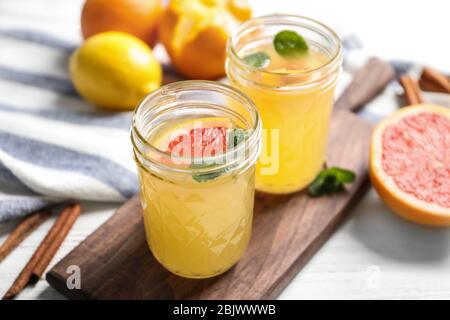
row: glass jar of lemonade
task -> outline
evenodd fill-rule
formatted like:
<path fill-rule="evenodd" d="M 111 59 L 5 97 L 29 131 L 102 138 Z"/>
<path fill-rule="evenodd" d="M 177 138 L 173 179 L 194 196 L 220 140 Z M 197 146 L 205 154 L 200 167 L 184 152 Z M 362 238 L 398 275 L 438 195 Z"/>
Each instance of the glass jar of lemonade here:
<path fill-rule="evenodd" d="M 256 167 L 256 189 L 270 193 L 289 193 L 302 189 L 312 181 L 321 169 L 325 161 L 328 130 L 334 97 L 334 90 L 341 70 L 342 58 L 340 40 L 333 30 L 319 22 L 304 17 L 287 15 L 273 15 L 249 20 L 241 25 L 228 42 L 226 71 L 232 86 L 247 94 L 255 103 L 260 113 L 263 126 L 262 138 L 263 142 L 262 152 Z"/>
<path fill-rule="evenodd" d="M 261 123 L 257 109 L 249 98 L 232 87 L 215 82 L 203 81 L 183 81 L 164 86 L 151 94 L 136 108 L 133 118 L 131 138 L 140 181 L 140 192 L 147 242 L 156 259 L 168 270 L 180 276 L 191 278 L 207 278 L 223 273 L 234 265 L 242 256 L 247 246 L 251 233 L 254 197 L 255 163 L 261 150 Z"/>

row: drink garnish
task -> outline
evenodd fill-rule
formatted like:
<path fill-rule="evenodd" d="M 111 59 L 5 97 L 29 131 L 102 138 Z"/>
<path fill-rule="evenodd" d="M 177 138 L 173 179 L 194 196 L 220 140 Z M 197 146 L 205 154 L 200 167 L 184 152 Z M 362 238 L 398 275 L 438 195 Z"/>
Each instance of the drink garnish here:
<path fill-rule="evenodd" d="M 233 148 L 237 147 L 242 141 L 244 141 L 247 134 L 247 131 L 241 128 L 235 128 L 227 130 L 227 150 Z M 225 173 L 226 173 L 227 169 L 223 169 L 209 173 L 197 173 L 193 174 L 193 179 L 199 182 L 203 182 L 214 179 Z M 205 168 L 211 167 L 217 164 L 213 162 L 203 161 L 203 158 L 201 163 L 193 163 L 190 167 L 194 169 Z"/>
<path fill-rule="evenodd" d="M 216 178 L 226 172 L 226 171 L 227 170 L 224 169 L 220 170 L 208 173 L 194 173 L 192 176 L 193 179 L 198 182 L 205 182 Z M 195 163 L 191 164 L 190 168 L 195 169 L 199 169 L 211 167 L 215 165 L 214 163 Z"/>
<path fill-rule="evenodd" d="M 256 52 L 246 56 L 243 58 L 246 64 L 247 64 L 256 68 L 264 68 L 268 66 L 270 62 L 270 57 L 267 53 L 263 52 Z"/>
<path fill-rule="evenodd" d="M 247 135 L 247 131 L 241 128 L 226 129 L 225 127 L 213 127 L 211 128 L 202 128 L 192 129 L 188 135 L 181 135 L 172 140 L 169 144 L 167 152 L 171 153 L 174 152 L 179 156 L 186 156 L 183 151 L 189 151 L 193 160 L 189 167 L 193 169 L 199 169 L 213 167 L 224 162 L 217 163 L 213 160 L 227 161 L 225 158 L 217 158 L 220 154 L 237 147 L 240 143 L 244 141 Z M 205 182 L 216 178 L 225 173 L 228 169 L 223 169 L 207 173 L 194 173 L 192 176 L 195 181 L 200 182 Z M 190 143 L 187 149 L 185 143 Z M 210 155 L 207 154 L 209 149 Z"/>
<path fill-rule="evenodd" d="M 248 132 L 245 130 L 241 128 L 235 128 L 228 131 L 228 137 L 227 148 L 229 149 L 237 147 L 242 141 L 244 141 L 247 136 Z"/>
<path fill-rule="evenodd" d="M 285 30 L 276 34 L 274 38 L 273 43 L 274 47 L 278 54 L 285 56 L 292 56 L 307 53 L 309 48 L 307 43 L 303 37 L 294 31 L 289 30 Z"/>

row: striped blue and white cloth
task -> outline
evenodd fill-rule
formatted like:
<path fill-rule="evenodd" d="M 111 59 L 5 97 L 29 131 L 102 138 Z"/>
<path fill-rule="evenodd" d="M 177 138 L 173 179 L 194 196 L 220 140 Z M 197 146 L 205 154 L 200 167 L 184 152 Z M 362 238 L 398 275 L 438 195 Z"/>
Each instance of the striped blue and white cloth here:
<path fill-rule="evenodd" d="M 20 217 L 53 203 L 71 199 L 103 201 L 123 201 L 130 197 L 137 191 L 138 185 L 134 162 L 132 158 L 129 132 L 131 112 L 114 113 L 102 111 L 89 105 L 78 96 L 71 83 L 68 72 L 68 58 L 77 45 L 44 33 L 29 30 L 15 29 L 0 29 L 0 222 Z"/>

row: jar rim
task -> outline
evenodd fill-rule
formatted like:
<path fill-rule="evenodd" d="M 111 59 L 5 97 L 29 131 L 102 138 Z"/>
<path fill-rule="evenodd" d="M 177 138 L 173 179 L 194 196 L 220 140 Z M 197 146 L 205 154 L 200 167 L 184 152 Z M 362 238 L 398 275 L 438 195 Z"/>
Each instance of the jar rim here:
<path fill-rule="evenodd" d="M 328 67 L 339 61 L 342 55 L 342 46 L 340 38 L 332 28 L 325 24 L 317 20 L 305 16 L 288 14 L 272 14 L 253 18 L 246 21 L 239 26 L 233 33 L 227 42 L 227 55 L 232 58 L 242 68 L 246 68 L 266 74 L 270 74 L 278 76 L 285 76 L 289 77 L 294 76 L 308 75 Z M 234 43 L 237 37 L 246 29 L 253 26 L 258 26 L 269 23 L 274 25 L 286 23 L 287 21 L 291 24 L 304 27 L 323 35 L 322 31 L 318 29 L 321 28 L 325 31 L 335 40 L 336 44 L 335 52 L 327 61 L 327 62 L 315 68 L 306 70 L 290 70 L 287 72 L 259 69 L 246 63 L 243 58 L 242 59 L 236 51 Z M 306 24 L 304 23 L 312 23 L 313 26 Z"/>
<path fill-rule="evenodd" d="M 250 134 L 236 147 L 215 156 L 208 157 L 208 161 L 219 160 L 230 156 L 238 150 L 241 150 L 247 146 L 257 145 L 256 150 L 257 155 L 250 155 L 251 161 L 255 160 L 259 155 L 262 126 L 259 113 L 253 101 L 246 95 L 240 91 L 226 84 L 214 81 L 204 80 L 183 80 L 164 85 L 146 96 L 138 105 L 133 112 L 131 124 L 131 139 L 135 158 L 137 150 L 140 156 L 156 165 L 162 169 L 180 173 L 209 173 L 226 168 L 230 167 L 236 164 L 237 159 L 231 162 L 227 162 L 221 165 L 201 168 L 181 168 L 168 165 L 163 161 L 156 163 L 148 157 L 147 152 L 143 152 L 138 144 L 142 144 L 153 154 L 162 159 L 169 159 L 174 155 L 171 155 L 152 144 L 145 138 L 143 133 L 139 129 L 138 123 L 141 110 L 157 97 L 166 95 L 170 96 L 180 92 L 192 90 L 203 90 L 221 93 L 228 94 L 242 101 L 244 106 L 251 114 L 253 118 L 253 122 Z M 180 160 L 184 157 L 176 157 Z"/>

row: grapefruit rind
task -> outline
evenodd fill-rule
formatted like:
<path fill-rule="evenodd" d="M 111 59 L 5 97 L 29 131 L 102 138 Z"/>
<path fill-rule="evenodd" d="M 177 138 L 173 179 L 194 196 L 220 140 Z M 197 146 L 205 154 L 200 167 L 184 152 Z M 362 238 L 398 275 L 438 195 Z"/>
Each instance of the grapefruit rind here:
<path fill-rule="evenodd" d="M 424 112 L 440 114 L 450 119 L 450 109 L 430 104 L 420 104 L 401 109 L 396 112 L 391 116 L 385 119 L 376 126 L 372 134 L 370 154 L 370 177 L 373 185 L 380 197 L 390 209 L 398 215 L 410 221 L 426 225 L 443 227 L 450 226 L 450 208 L 446 208 L 439 205 L 421 200 L 408 193 L 401 191 L 396 184 L 393 178 L 385 173 L 382 167 L 381 157 L 383 152 L 382 145 L 382 136 L 386 127 L 397 122 L 406 117 Z"/>

